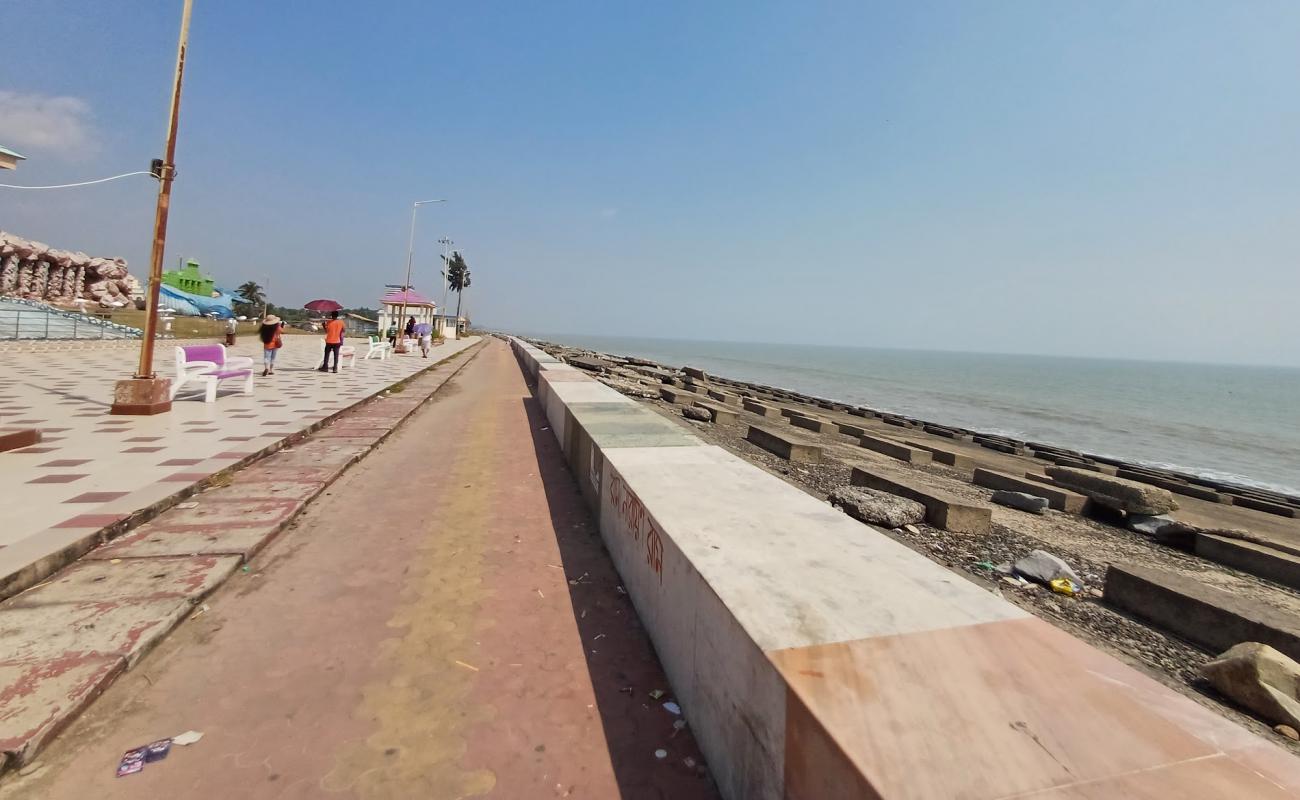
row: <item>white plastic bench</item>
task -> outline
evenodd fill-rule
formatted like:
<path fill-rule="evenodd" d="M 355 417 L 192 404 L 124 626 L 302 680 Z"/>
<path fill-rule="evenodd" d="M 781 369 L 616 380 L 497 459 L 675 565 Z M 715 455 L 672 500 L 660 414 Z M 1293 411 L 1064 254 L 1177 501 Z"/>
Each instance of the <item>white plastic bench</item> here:
<path fill-rule="evenodd" d="M 176 366 L 176 375 L 169 392 L 173 400 L 185 385 L 193 383 L 203 383 L 205 392 L 204 399 L 207 403 L 215 402 L 218 384 L 222 380 L 237 378 L 244 380 L 243 393 L 250 396 L 253 392 L 253 359 L 249 357 L 227 357 L 224 345 L 219 344 L 175 346 Z"/>
<path fill-rule="evenodd" d="M 385 359 L 392 349 L 389 343 L 378 336 L 374 335 L 369 335 L 368 340 L 369 348 L 362 360 L 377 357 L 381 360 Z"/>

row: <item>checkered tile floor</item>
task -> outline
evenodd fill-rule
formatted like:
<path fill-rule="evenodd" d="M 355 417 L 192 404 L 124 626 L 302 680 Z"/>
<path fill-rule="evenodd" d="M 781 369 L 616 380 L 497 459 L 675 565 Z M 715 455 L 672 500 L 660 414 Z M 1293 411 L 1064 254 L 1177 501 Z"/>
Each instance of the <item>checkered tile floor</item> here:
<path fill-rule="evenodd" d="M 427 361 L 417 353 L 380 360 L 356 360 L 355 368 L 344 367 L 338 374 L 316 372 L 322 354 L 319 337 L 289 336 L 278 357 L 276 375 L 256 378 L 253 396 L 243 396 L 239 380 L 222 383 L 216 403 L 204 403 L 199 385 L 178 395 L 171 412 L 149 417 L 109 416 L 114 381 L 132 375 L 138 354 L 135 350 L 93 350 L 35 354 L 7 354 L 0 382 L 0 427 L 36 427 L 44 432 L 42 443 L 0 455 L 0 550 L 55 528 L 100 528 L 172 494 L 184 484 L 200 480 L 246 456 L 469 346 L 474 339 L 452 342 L 434 349 Z M 161 342 L 155 359 L 160 376 L 174 373 L 173 343 Z M 243 336 L 231 354 L 252 356 L 260 377 L 261 349 L 256 339 Z"/>

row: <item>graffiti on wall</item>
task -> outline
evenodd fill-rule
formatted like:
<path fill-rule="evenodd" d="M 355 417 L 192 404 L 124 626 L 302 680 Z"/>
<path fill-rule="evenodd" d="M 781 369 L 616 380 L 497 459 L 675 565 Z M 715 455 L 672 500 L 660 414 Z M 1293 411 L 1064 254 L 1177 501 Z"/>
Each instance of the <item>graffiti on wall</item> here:
<path fill-rule="evenodd" d="M 626 533 L 631 536 L 635 544 L 642 545 L 647 565 L 654 571 L 662 586 L 662 566 L 664 549 L 661 535 L 641 501 L 626 485 L 622 478 L 611 467 L 608 484 L 610 499 L 615 512 L 623 522 Z"/>

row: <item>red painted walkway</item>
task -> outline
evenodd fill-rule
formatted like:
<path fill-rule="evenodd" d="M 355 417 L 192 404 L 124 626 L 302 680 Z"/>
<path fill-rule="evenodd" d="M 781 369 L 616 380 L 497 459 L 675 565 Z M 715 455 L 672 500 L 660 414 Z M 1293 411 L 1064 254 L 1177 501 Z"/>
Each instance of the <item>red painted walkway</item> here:
<path fill-rule="evenodd" d="M 508 348 L 494 341 L 403 428 L 311 505 L 295 526 L 209 600 L 210 610 L 184 625 L 113 687 L 23 775 L 0 784 L 0 798 L 548 798 L 689 798 L 714 796 L 689 730 L 674 731 L 675 716 L 661 705 L 673 696 L 573 484 Z M 129 748 L 194 728 L 205 738 L 134 775 L 115 778 L 118 757 Z"/>

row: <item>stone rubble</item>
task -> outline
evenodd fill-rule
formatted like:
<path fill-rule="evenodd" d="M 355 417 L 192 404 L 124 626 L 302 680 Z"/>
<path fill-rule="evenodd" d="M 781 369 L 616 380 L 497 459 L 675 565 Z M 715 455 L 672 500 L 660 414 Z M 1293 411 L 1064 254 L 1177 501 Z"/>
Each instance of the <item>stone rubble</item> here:
<path fill-rule="evenodd" d="M 91 300 L 104 307 L 128 305 L 141 288 L 140 282 L 127 272 L 126 262 L 122 259 L 91 257 L 84 253 L 54 249 L 43 243 L 25 239 L 0 230 L 0 295 L 65 305 L 71 304 L 78 299 Z"/>

